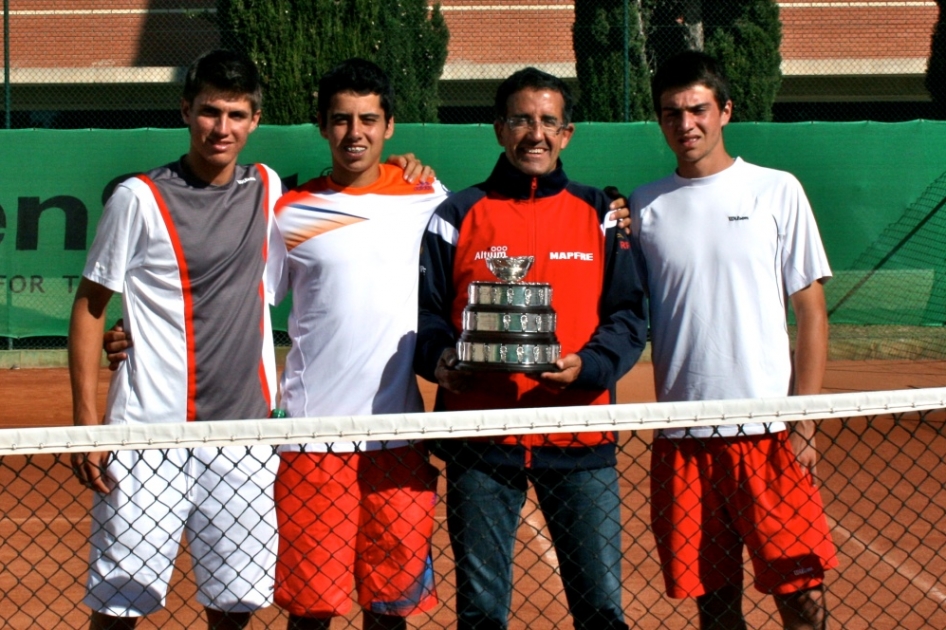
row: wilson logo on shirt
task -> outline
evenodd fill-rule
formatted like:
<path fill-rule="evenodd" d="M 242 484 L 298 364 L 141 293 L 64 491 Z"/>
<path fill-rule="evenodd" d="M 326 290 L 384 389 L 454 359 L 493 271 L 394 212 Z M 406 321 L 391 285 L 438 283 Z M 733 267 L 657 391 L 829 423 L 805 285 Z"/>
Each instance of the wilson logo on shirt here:
<path fill-rule="evenodd" d="M 750 218 L 747 216 L 729 216 L 728 219 L 730 222 L 747 220 Z"/>

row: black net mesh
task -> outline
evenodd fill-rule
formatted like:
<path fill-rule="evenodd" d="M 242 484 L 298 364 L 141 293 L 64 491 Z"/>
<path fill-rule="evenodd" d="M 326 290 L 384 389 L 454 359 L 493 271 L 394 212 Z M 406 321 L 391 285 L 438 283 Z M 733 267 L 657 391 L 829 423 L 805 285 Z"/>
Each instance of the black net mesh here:
<path fill-rule="evenodd" d="M 851 628 L 936 628 L 946 624 L 946 539 L 943 535 L 946 439 L 940 389 L 837 396 L 775 401 L 721 402 L 700 411 L 668 405 L 622 406 L 580 414 L 564 409 L 518 415 L 496 411 L 471 417 L 443 414 L 345 419 L 270 420 L 269 424 L 220 422 L 208 426 L 119 428 L 4 431 L 0 483 L 4 512 L 0 527 L 0 620 L 8 628 L 80 628 L 88 623 L 89 535 L 110 528 L 101 543 L 111 559 L 132 568 L 138 587 L 108 571 L 121 601 L 137 601 L 150 610 L 138 627 L 185 628 L 203 624 L 195 576 L 209 572 L 211 601 L 223 602 L 232 592 L 257 603 L 269 597 L 273 576 L 269 548 L 282 556 L 274 577 L 282 606 L 265 607 L 253 614 L 250 628 L 283 627 L 287 612 L 331 609 L 339 618 L 332 627 L 360 627 L 361 599 L 343 568 L 349 561 L 367 563 L 361 579 L 374 591 L 399 593 L 384 611 L 408 615 L 408 627 L 448 628 L 471 609 L 456 593 L 467 592 L 483 574 L 468 570 L 458 585 L 457 561 L 508 555 L 509 579 L 509 628 L 570 628 L 571 614 L 620 627 L 614 612 L 633 628 L 695 627 L 698 614 L 693 600 L 667 598 L 651 518 L 652 479 L 651 459 L 655 440 L 650 430 L 623 430 L 630 426 L 682 426 L 781 418 L 818 417 L 816 483 L 840 566 L 826 572 L 826 602 L 832 626 Z M 616 461 L 593 467 L 592 479 L 570 471 L 504 466 L 482 455 L 484 442 L 426 441 L 447 463 L 416 445 L 351 454 L 339 445 L 316 457 L 333 460 L 328 477 L 313 476 L 311 453 L 276 453 L 276 444 L 310 435 L 325 439 L 377 437 L 487 433 L 494 444 L 525 428 L 583 424 L 621 427 Z M 126 495 L 112 491 L 122 515 L 90 511 L 92 493 L 78 482 L 71 469 L 85 444 L 138 446 L 148 442 L 210 445 L 188 449 L 114 451 L 108 469 L 110 488 L 135 476 L 149 485 Z M 785 552 L 789 560 L 753 563 L 753 553 L 733 548 L 746 572 L 743 609 L 750 628 L 779 627 L 775 601 L 752 587 L 758 571 L 803 575 L 804 554 Z M 753 516 L 738 508 L 740 485 L 724 505 L 730 522 L 775 520 L 769 542 L 788 548 L 797 543 L 782 514 L 763 507 Z M 614 551 L 616 608 L 591 595 L 609 590 L 581 582 L 605 563 Z M 156 561 L 174 569 L 163 608 L 158 578 L 142 566 Z M 277 536 L 264 501 L 275 477 Z M 167 549 L 127 544 L 135 535 L 170 544 Z M 353 550 L 344 541 L 357 531 L 364 539 Z M 612 550 L 592 545 L 601 538 L 616 541 Z M 724 465 L 719 488 L 737 471 Z M 186 523 L 183 552 L 175 546 Z M 332 588 L 341 599 L 324 604 Z M 168 515 L 185 504 L 178 520 Z M 709 563 L 700 571 L 724 570 Z"/>

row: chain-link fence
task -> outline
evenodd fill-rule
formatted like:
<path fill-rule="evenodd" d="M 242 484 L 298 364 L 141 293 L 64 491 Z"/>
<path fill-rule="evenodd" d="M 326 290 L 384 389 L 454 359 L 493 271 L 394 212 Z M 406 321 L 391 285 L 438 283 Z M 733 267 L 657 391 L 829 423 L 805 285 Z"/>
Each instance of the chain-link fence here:
<path fill-rule="evenodd" d="M 746 160 L 794 173 L 803 184 L 814 209 L 835 277 L 825 287 L 831 327 L 832 358 L 872 358 L 935 359 L 944 356 L 943 315 L 946 303 L 946 265 L 939 246 L 946 233 L 946 178 L 943 167 L 946 143 L 946 122 L 915 121 L 893 125 L 872 123 L 738 124 L 727 127 L 727 147 Z M 0 367 L 36 360 L 30 348 L 63 348 L 74 294 L 102 207 L 114 186 L 128 175 L 177 158 L 188 144 L 185 130 L 12 130 L 4 133 L 0 170 L 7 178 L 0 195 Z M 654 124 L 580 124 L 563 160 L 574 180 L 600 187 L 614 185 L 628 192 L 671 171 L 674 159 Z M 495 161 L 498 148 L 491 128 L 454 125 L 399 125 L 385 149 L 391 153 L 414 151 L 437 169 L 439 179 L 454 191 L 480 182 Z M 242 159 L 269 164 L 288 181 L 307 181 L 331 163 L 326 144 L 309 126 L 265 127 L 256 132 Z M 274 327 L 285 331 L 290 299 L 285 300 L 273 313 Z M 113 298 L 109 322 L 121 315 L 121 301 Z"/>
<path fill-rule="evenodd" d="M 736 114 L 747 120 L 902 120 L 935 116 L 924 80 L 939 8 L 931 1 L 808 2 L 759 0 L 671 0 L 524 1 L 448 0 L 427 10 L 425 20 L 441 17 L 449 31 L 445 62 L 437 72 L 437 118 L 444 123 L 490 123 L 495 86 L 513 71 L 529 63 L 566 78 L 577 89 L 579 118 L 592 121 L 642 120 L 651 116 L 648 79 L 655 64 L 680 49 L 699 46 L 727 60 L 737 91 Z M 259 37 L 287 21 L 301 23 L 314 17 L 291 13 L 303 5 L 349 10 L 348 20 L 360 10 L 393 11 L 425 0 L 296 3 L 207 0 L 8 0 L 4 4 L 4 125 L 15 129 L 180 127 L 179 96 L 184 68 L 200 52 L 220 45 L 259 50 Z M 4 248 L 25 235 L 26 216 L 35 219 L 35 231 L 52 234 L 48 209 L 91 211 L 89 227 L 95 224 L 103 185 L 115 177 L 165 161 L 177 148 L 139 166 L 133 157 L 146 155 L 140 139 L 118 158 L 113 146 L 93 159 L 89 143 L 104 142 L 97 135 L 78 142 L 76 138 L 15 138 L 8 134 L 5 154 L 0 157 L 8 183 L 0 212 L 0 227 L 9 228 Z M 823 127 L 821 136 L 800 142 L 794 150 L 807 155 L 818 145 L 807 176 L 804 164 L 783 163 L 788 145 L 752 156 L 760 163 L 792 171 L 802 178 L 817 211 L 871 203 L 849 175 L 833 177 L 826 186 L 815 183 L 810 173 L 841 172 L 849 159 L 860 160 L 867 150 L 863 133 L 856 148 L 834 136 L 841 131 Z M 15 303 L 42 310 L 26 299 L 51 285 L 36 285 L 37 271 L 62 244 L 43 249 L 41 238 L 38 250 L 11 255 L 0 272 L 7 320 Z M 0 350 L 63 349 L 66 339 L 47 329 L 17 329 L 7 325 L 0 340 Z M 629 189 L 663 173 L 628 176 L 636 166 L 628 163 L 602 181 L 580 171 L 591 158 L 576 145 L 569 156 L 570 172 L 586 183 L 600 186 L 617 183 Z M 434 139 L 423 136 L 419 144 L 452 189 L 470 185 L 469 173 L 450 179 L 453 155 L 437 156 Z M 288 174 L 306 172 L 309 153 L 267 151 L 254 156 Z M 245 14 L 240 31 L 224 13 L 257 10 L 264 5 L 282 10 L 267 17 L 274 25 L 249 34 Z M 897 175 L 897 212 L 908 206 L 939 171 L 927 178 Z M 884 144 L 872 164 L 885 173 L 917 173 L 916 167 L 889 163 L 899 152 Z M 338 19 L 317 31 L 331 51 L 348 21 Z M 842 226 L 822 225 L 826 238 L 850 239 L 850 224 Z M 871 272 L 869 281 L 852 284 L 860 296 L 884 275 Z M 930 132 L 915 129 L 901 139 L 914 147 Z M 61 186 L 64 176 L 95 182 L 84 192 L 84 184 Z M 298 66 L 325 67 L 331 60 L 296 59 Z M 636 147 L 648 137 L 646 128 L 625 138 Z M 849 265 L 829 246 L 833 265 L 841 272 Z M 78 257 L 60 272 L 74 275 L 82 264 Z M 874 181 L 878 171 L 846 170 Z M 78 167 L 77 154 L 84 154 L 95 168 Z M 471 138 L 447 139 L 474 151 Z M 873 210 L 856 215 L 859 223 L 880 215 Z M 924 153 L 909 164 L 937 161 Z M 933 203 L 929 216 L 939 216 L 942 204 Z M 404 60 L 388 50 L 386 59 Z M 591 130 L 582 130 L 578 138 L 591 137 Z M 56 308 L 67 309 L 71 295 Z"/>
<path fill-rule="evenodd" d="M 466 414 L 437 413 L 402 416 L 187 423 L 151 426 L 35 429 L 0 433 L 0 622 L 6 629 L 86 627 L 91 609 L 148 613 L 139 628 L 202 628 L 205 603 L 225 609 L 242 600 L 251 610 L 270 601 L 275 586 L 278 605 L 256 612 L 249 628 L 286 628 L 286 612 L 339 616 L 332 628 L 362 628 L 359 603 L 378 601 L 376 611 L 409 615 L 408 628 L 455 628 L 459 613 L 471 618 L 483 611 L 476 587 L 490 594 L 509 588 L 509 609 L 497 601 L 489 611 L 515 628 L 562 629 L 597 614 L 620 629 L 620 616 L 632 628 L 690 628 L 698 625 L 694 600 L 667 597 L 662 573 L 673 563 L 659 553 L 656 532 L 662 521 L 650 513 L 661 487 L 653 462 L 659 450 L 646 427 L 821 417 L 818 444 L 819 525 L 827 526 L 831 539 L 819 560 L 803 554 L 815 530 L 823 546 L 825 529 L 784 527 L 785 511 L 775 512 L 772 504 L 750 511 L 734 497 L 725 506 L 736 521 L 777 522 L 768 545 L 757 540 L 749 556 L 743 608 L 749 628 L 782 627 L 772 597 L 757 592 L 752 582 L 817 583 L 826 564 L 826 597 L 831 627 L 916 630 L 946 627 L 946 540 L 943 535 L 946 438 L 942 410 L 897 412 L 942 406 L 942 389 L 758 401 L 717 401 L 711 409 L 690 404 L 588 408 L 579 415 L 569 408 Z M 519 431 L 577 430 L 621 429 L 616 462 L 580 460 L 594 471 L 517 468 L 513 455 L 500 467 L 492 459 L 463 456 L 487 452 L 482 436 L 491 435 L 493 445 Z M 427 465 L 415 446 L 349 453 L 274 453 L 274 442 L 421 436 L 480 435 L 480 440 L 442 440 L 435 450 L 446 454 L 446 479 Z M 83 487 L 69 456 L 92 446 L 115 449 L 107 467 L 107 483 L 132 490 L 101 495 L 92 510 L 92 491 Z M 509 574 L 481 584 L 470 571 L 471 561 L 482 559 L 487 576 L 501 550 L 509 553 Z M 610 577 L 585 591 L 574 584 L 609 562 Z M 361 590 L 353 593 L 354 537 L 360 535 Z M 708 579 L 723 568 L 702 557 L 691 570 Z M 742 575 L 741 541 L 723 554 L 739 559 L 731 570 Z M 454 517 L 462 511 L 481 511 L 479 526 Z M 784 550 L 781 560 L 757 558 L 773 545 Z M 735 469 L 723 464 L 719 485 L 728 488 Z M 178 545 L 186 522 L 188 546 L 180 555 Z M 681 438 L 708 449 L 712 440 Z M 709 519 L 709 505 L 689 513 Z M 334 461 L 337 474 L 318 477 Z M 589 548 L 608 533 L 604 547 Z"/>
<path fill-rule="evenodd" d="M 579 111 L 588 120 L 633 120 L 649 116 L 646 79 L 662 57 L 684 48 L 703 48 L 726 59 L 736 84 L 747 81 L 746 100 L 773 100 L 757 112 L 747 103 L 736 103 L 754 119 L 770 117 L 777 121 L 820 120 L 901 120 L 935 117 L 924 80 L 939 8 L 934 1 L 803 2 L 792 0 L 544 0 L 445 0 L 427 14 L 441 14 L 449 33 L 446 61 L 439 74 L 439 121 L 447 123 L 491 122 L 491 101 L 497 83 L 519 66 L 535 65 L 573 81 L 580 92 Z M 256 30 L 277 29 L 286 21 L 315 20 L 289 2 L 216 2 L 212 0 L 5 0 L 4 5 L 4 106 L 6 127 L 83 128 L 178 127 L 178 97 L 183 69 L 199 52 L 219 45 L 254 49 L 239 31 L 228 27 L 222 37 L 220 24 L 232 24 L 224 12 L 261 12 Z M 374 4 L 374 11 L 393 12 L 425 0 L 386 2 L 331 2 L 347 21 Z M 327 50 L 352 50 L 344 28 L 317 27 Z M 383 53 L 387 38 L 380 32 L 365 50 Z M 324 68 L 328 60 L 301 59 L 289 63 Z"/>

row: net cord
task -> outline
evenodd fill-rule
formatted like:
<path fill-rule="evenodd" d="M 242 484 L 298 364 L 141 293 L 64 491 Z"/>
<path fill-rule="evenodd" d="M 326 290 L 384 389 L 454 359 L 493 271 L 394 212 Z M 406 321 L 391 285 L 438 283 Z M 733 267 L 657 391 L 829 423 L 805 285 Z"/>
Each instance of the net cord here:
<path fill-rule="evenodd" d="M 498 410 L 255 420 L 228 420 L 183 423 L 4 429 L 0 431 L 0 456 L 58 452 L 76 452 L 266 444 L 326 443 L 335 441 L 390 440 L 413 440 L 559 432 L 630 431 L 777 421 L 788 422 L 915 412 L 946 408 L 946 387 L 773 398 Z"/>

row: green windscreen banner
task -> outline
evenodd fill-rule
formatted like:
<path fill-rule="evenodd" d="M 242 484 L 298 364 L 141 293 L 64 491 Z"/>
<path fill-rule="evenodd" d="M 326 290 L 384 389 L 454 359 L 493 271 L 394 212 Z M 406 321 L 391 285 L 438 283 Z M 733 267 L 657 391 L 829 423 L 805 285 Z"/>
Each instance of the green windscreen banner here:
<path fill-rule="evenodd" d="M 802 182 L 812 203 L 835 276 L 826 287 L 831 323 L 942 326 L 946 321 L 946 211 L 946 122 L 916 121 L 904 123 L 860 123 L 732 124 L 725 130 L 728 151 L 754 163 L 791 172 Z M 0 337 L 65 336 L 74 295 L 104 202 L 118 181 L 177 159 L 188 150 L 187 130 L 0 130 L 0 169 Z M 675 162 L 655 123 L 580 123 L 561 158 L 571 179 L 599 187 L 614 185 L 627 194 L 639 185 L 670 174 Z M 411 152 L 433 167 L 447 187 L 455 191 L 485 179 L 501 150 L 490 125 L 402 125 L 387 145 L 387 154 Z M 288 187 L 326 172 L 331 163 L 327 145 L 313 126 L 262 127 L 252 135 L 240 161 L 266 163 L 278 171 Z M 284 330 L 288 305 L 283 304 L 274 315 L 275 327 Z M 120 300 L 114 299 L 109 317 L 120 315 Z"/>

